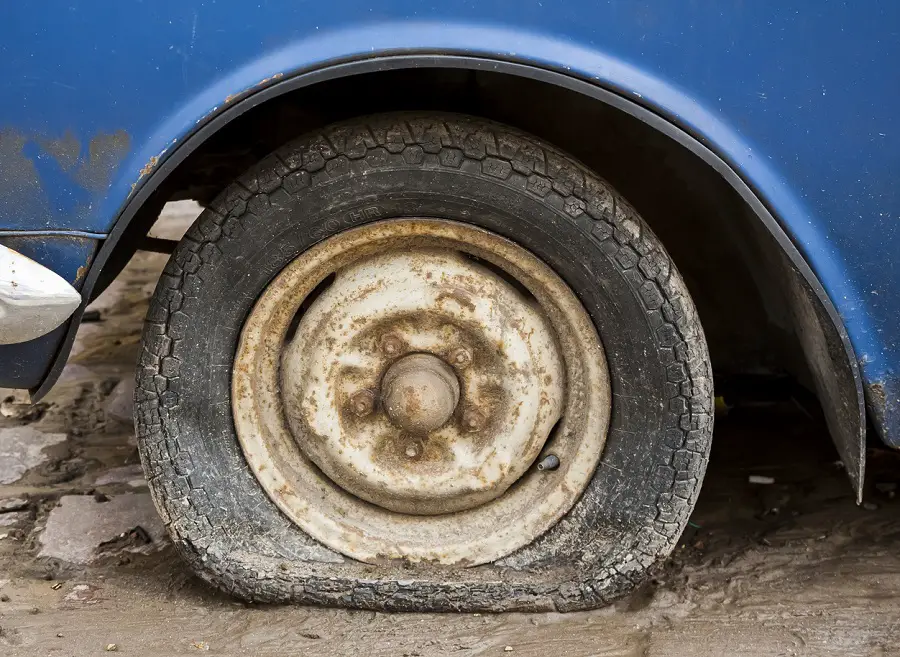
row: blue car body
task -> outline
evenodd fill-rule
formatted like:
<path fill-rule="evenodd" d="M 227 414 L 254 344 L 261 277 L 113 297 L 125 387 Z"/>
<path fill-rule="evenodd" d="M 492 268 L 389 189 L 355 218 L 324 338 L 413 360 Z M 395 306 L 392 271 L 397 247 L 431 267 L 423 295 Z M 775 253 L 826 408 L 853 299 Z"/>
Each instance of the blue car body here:
<path fill-rule="evenodd" d="M 724 173 L 732 176 L 799 258 L 795 263 L 828 304 L 867 397 L 869 414 L 887 443 L 900 445 L 900 268 L 895 261 L 898 245 L 900 154 L 900 4 L 890 0 L 856 3 L 806 0 L 701 2 L 544 0 L 423 3 L 416 0 L 240 3 L 221 0 L 54 4 L 39 9 L 24 2 L 5 6 L 0 32 L 0 243 L 44 264 L 78 288 L 91 280 L 91 269 L 106 245 L 166 175 L 166 166 L 187 154 L 196 135 L 259 101 L 264 92 L 338 76 L 364 66 L 417 66 L 425 58 L 435 66 L 482 67 L 518 66 L 518 70 L 592 87 L 690 138 L 695 148 L 710 152 Z M 42 338 L 0 347 L 0 385 L 37 389 L 48 382 L 54 360 L 65 359 L 65 324 Z"/>

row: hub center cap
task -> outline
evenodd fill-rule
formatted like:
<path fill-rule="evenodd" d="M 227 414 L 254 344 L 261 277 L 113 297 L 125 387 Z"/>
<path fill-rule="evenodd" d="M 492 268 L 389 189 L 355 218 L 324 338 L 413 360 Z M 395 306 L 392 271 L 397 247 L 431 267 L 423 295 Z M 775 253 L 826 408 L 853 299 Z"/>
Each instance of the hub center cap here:
<path fill-rule="evenodd" d="M 459 399 L 459 384 L 453 369 L 439 358 L 429 354 L 412 354 L 395 362 L 385 374 L 382 383 L 382 403 L 394 426 L 414 434 L 426 434 L 441 427 L 449 421 L 455 410 Z"/>

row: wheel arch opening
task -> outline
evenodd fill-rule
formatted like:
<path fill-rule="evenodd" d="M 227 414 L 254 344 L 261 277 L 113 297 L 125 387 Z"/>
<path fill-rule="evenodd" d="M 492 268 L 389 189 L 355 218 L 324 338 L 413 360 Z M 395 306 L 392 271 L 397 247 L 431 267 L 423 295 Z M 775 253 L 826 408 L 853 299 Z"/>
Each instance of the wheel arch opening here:
<path fill-rule="evenodd" d="M 728 390 L 731 381 L 750 375 L 787 375 L 818 394 L 832 434 L 855 482 L 861 481 L 861 389 L 855 361 L 846 353 L 850 343 L 816 280 L 806 281 L 779 241 L 729 181 L 693 151 L 645 121 L 601 99 L 543 79 L 498 71 L 463 68 L 421 67 L 359 73 L 298 88 L 258 103 L 217 130 L 172 169 L 118 234 L 119 238 L 94 283 L 94 296 L 119 272 L 144 239 L 166 200 L 195 199 L 205 206 L 236 176 L 290 139 L 333 122 L 369 114 L 402 110 L 455 112 L 488 118 L 530 132 L 576 157 L 606 180 L 634 206 L 660 238 L 683 275 L 703 323 L 720 390 Z M 810 332 L 821 335 L 814 345 L 808 345 Z"/>

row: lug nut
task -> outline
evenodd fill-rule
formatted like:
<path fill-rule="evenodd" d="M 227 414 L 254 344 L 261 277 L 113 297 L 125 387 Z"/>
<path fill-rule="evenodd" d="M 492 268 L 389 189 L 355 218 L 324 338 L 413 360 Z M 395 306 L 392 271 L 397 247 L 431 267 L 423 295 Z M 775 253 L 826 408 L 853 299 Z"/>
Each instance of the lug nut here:
<path fill-rule="evenodd" d="M 398 336 L 391 334 L 387 334 L 381 337 L 380 344 L 382 351 L 389 356 L 396 356 L 400 354 L 403 347 L 403 343 Z"/>
<path fill-rule="evenodd" d="M 545 471 L 554 470 L 558 468 L 560 464 L 560 460 L 555 454 L 549 454 L 541 460 L 537 465 L 537 469 L 540 471 Z"/>
<path fill-rule="evenodd" d="M 369 415 L 374 409 L 375 396 L 373 392 L 369 390 L 360 390 L 352 395 L 350 399 L 350 404 L 351 410 L 356 416 L 361 417 Z"/>
<path fill-rule="evenodd" d="M 463 413 L 462 422 L 464 430 L 471 432 L 477 431 L 482 428 L 485 422 L 485 417 L 481 412 L 475 409 L 468 409 Z"/>
<path fill-rule="evenodd" d="M 472 361 L 472 356 L 471 351 L 464 347 L 460 347 L 452 351 L 450 355 L 451 364 L 463 368 L 468 366 Z"/>

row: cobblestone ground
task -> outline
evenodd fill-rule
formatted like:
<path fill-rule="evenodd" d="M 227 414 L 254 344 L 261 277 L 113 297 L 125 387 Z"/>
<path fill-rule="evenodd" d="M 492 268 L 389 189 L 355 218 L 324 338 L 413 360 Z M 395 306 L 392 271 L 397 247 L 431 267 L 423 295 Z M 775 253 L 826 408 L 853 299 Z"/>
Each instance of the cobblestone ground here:
<path fill-rule="evenodd" d="M 217 654 L 375 656 L 488 655 L 575 656 L 900 655 L 900 502 L 895 500 L 900 458 L 884 449 L 872 448 L 865 506 L 857 507 L 816 413 L 793 406 L 738 410 L 718 419 L 713 457 L 698 508 L 676 554 L 655 580 L 611 608 L 568 615 L 393 615 L 328 609 L 250 606 L 231 600 L 195 581 L 178 560 L 155 513 L 139 465 L 130 418 L 133 369 L 144 311 L 166 256 L 140 253 L 116 282 L 92 306 L 93 321 L 85 322 L 61 381 L 43 402 L 32 408 L 20 392 L 0 392 L 0 655 L 92 655 L 110 650 L 137 655 Z M 154 231 L 161 236 L 177 237 L 197 212 L 191 204 L 172 204 Z"/>

